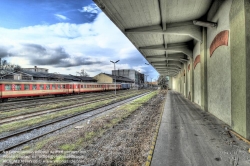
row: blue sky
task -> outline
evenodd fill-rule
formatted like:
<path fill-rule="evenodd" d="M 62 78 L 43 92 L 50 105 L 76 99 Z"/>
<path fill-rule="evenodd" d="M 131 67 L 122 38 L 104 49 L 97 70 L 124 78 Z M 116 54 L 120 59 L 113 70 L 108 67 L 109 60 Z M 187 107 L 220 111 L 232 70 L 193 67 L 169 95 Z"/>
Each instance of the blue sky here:
<path fill-rule="evenodd" d="M 0 37 L 1 41 L 0 46 L 0 57 L 6 59 L 12 63 L 21 65 L 23 67 L 30 67 L 35 66 L 48 68 L 50 72 L 58 72 L 62 74 L 74 74 L 84 68 L 92 77 L 101 72 L 111 73 L 113 66 L 110 61 L 120 60 L 116 68 L 123 69 L 134 69 L 139 70 L 143 73 L 149 75 L 153 78 L 157 78 L 158 74 L 151 66 L 145 65 L 146 60 L 132 44 L 122 33 L 91 0 L 40 0 L 0 0 Z"/>

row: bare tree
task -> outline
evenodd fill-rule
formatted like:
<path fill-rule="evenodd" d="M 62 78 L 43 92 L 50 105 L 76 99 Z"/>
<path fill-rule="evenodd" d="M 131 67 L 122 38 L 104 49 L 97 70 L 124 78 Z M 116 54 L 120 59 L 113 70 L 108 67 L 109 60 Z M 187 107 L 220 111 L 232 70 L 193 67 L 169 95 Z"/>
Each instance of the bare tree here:
<path fill-rule="evenodd" d="M 11 72 L 21 71 L 22 70 L 21 66 L 9 63 L 9 62 L 6 61 L 8 60 L 4 60 L 0 59 L 0 74 L 3 75 L 4 75 Z"/>
<path fill-rule="evenodd" d="M 80 72 L 77 72 L 77 74 L 79 74 L 81 76 L 89 77 L 89 74 L 85 72 L 84 68 L 83 70 L 82 68 Z"/>

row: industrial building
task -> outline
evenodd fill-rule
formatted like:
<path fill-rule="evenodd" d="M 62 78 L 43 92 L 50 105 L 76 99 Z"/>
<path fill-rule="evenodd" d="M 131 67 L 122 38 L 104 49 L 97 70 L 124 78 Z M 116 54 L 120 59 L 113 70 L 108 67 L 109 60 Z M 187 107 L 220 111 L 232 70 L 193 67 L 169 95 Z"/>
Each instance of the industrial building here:
<path fill-rule="evenodd" d="M 101 73 L 97 75 L 93 77 L 93 78 L 97 80 L 98 83 L 116 83 L 114 82 L 121 83 L 131 83 L 131 87 L 134 83 L 134 81 L 133 80 L 126 77 L 113 75 L 105 73 Z"/>
<path fill-rule="evenodd" d="M 36 72 L 42 72 L 47 73 L 50 71 L 46 68 L 40 68 L 36 66 L 33 67 L 35 68 L 22 68 L 23 71 L 27 71 Z"/>
<path fill-rule="evenodd" d="M 144 78 L 144 74 L 143 74 L 136 70 L 132 69 L 119 69 L 121 70 L 117 69 L 119 70 L 112 70 L 112 75 L 121 76 L 126 77 L 134 81 L 134 86 L 138 87 L 136 86 L 140 87 L 144 86 L 144 82 L 145 82 Z"/>

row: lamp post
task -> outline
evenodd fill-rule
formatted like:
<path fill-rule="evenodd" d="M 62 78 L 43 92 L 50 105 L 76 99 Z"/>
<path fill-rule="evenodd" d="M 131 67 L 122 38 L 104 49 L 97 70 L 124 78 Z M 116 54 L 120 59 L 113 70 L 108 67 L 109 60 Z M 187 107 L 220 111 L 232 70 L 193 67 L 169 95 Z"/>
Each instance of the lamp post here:
<path fill-rule="evenodd" d="M 151 89 L 152 87 L 152 77 L 150 77 L 151 79 Z"/>
<path fill-rule="evenodd" d="M 114 62 L 113 61 L 109 61 L 114 64 L 114 72 L 115 70 L 115 64 L 120 61 L 118 60 Z M 116 94 L 116 73 L 115 75 L 115 96 Z"/>
<path fill-rule="evenodd" d="M 140 70 L 138 70 L 138 91 L 139 89 L 139 74 Z"/>
<path fill-rule="evenodd" d="M 147 80 L 147 76 L 148 76 L 150 75 L 145 75 L 146 77 L 146 85 L 148 88 Z"/>

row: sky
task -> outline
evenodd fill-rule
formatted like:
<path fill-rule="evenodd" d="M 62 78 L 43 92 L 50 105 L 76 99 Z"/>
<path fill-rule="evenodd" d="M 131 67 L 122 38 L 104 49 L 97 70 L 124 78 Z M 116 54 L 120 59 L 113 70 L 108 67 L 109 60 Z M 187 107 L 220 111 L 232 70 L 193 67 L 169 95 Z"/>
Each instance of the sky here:
<path fill-rule="evenodd" d="M 149 76 L 147 81 L 151 81 L 150 77 L 156 79 L 158 74 L 152 66 L 146 65 L 147 61 L 126 37 L 95 4 L 92 0 L 4 0 L 0 0 L 0 52 L 0 58 L 5 59 L 9 62 L 19 65 L 24 68 L 37 66 L 43 68 L 48 68 L 50 73 L 58 72 L 61 74 L 75 74 L 83 68 L 90 76 L 94 76 L 102 72 L 111 73 L 114 67 L 110 60 L 115 61 L 120 60 L 116 65 L 116 69 L 135 69 Z"/>

